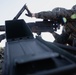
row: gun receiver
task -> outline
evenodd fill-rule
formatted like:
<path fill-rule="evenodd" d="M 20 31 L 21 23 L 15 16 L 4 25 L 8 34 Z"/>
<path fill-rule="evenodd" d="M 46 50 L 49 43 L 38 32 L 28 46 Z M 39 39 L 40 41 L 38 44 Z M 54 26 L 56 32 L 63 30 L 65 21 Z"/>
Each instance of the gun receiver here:
<path fill-rule="evenodd" d="M 59 29 L 60 24 L 56 23 L 52 21 L 42 21 L 38 22 L 34 22 L 28 23 L 27 24 L 30 28 L 32 31 L 33 32 L 37 33 L 39 36 L 41 33 L 42 32 L 52 32 L 57 31 L 58 27 Z"/>

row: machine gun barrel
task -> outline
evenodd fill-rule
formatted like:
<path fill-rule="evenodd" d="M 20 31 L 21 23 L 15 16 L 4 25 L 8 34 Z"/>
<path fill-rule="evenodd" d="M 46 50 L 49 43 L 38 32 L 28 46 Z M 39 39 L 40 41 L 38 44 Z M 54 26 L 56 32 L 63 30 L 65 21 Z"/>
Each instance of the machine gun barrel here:
<path fill-rule="evenodd" d="M 5 26 L 4 25 L 0 25 L 0 31 L 5 31 Z"/>

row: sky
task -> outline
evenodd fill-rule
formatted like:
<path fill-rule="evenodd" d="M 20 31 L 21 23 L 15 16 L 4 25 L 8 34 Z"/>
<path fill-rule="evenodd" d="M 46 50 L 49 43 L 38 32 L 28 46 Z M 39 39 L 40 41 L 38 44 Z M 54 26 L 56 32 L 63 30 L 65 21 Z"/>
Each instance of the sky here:
<path fill-rule="evenodd" d="M 0 4 L 1 2 L 0 7 L 0 25 L 5 25 L 5 21 L 8 20 L 12 20 L 23 6 L 25 3 L 27 5 L 31 12 L 36 13 L 42 11 L 47 11 L 51 10 L 56 7 L 63 7 L 68 9 L 72 8 L 72 6 L 76 4 L 76 0 L 0 0 Z M 42 19 L 31 18 L 26 16 L 25 17 L 25 13 L 27 13 L 25 10 L 24 12 L 20 17 L 19 19 L 23 19 L 27 22 L 34 22 L 37 21 Z M 45 37 L 44 40 L 45 38 L 48 39 L 50 38 L 51 40 L 55 40 L 54 39 L 49 32 L 47 35 L 47 33 L 43 33 L 42 36 Z M 4 47 L 4 41 L 0 43 L 1 47 L 3 45 Z M 4 32 L 0 32 L 1 33 L 2 33 Z"/>
<path fill-rule="evenodd" d="M 5 22 L 5 20 L 12 20 L 14 17 L 22 7 L 24 4 L 27 4 L 28 7 L 31 11 L 32 12 L 36 13 L 34 12 L 46 11 L 51 10 L 56 7 L 63 7 L 69 9 L 74 5 L 76 4 L 76 0 L 0 0 L 0 4 L 1 2 L 0 7 L 0 24 L 4 24 Z M 26 10 L 21 16 L 20 18 L 22 18 L 26 20 L 27 22 L 30 21 L 39 20 L 34 18 L 29 18 L 25 16 Z"/>

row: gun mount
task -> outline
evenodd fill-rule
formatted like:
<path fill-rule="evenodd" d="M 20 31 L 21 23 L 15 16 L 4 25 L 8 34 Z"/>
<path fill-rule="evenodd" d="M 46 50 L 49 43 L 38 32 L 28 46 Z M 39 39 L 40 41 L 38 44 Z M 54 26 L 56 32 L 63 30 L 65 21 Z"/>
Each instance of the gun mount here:
<path fill-rule="evenodd" d="M 10 21 L 6 21 L 5 27 L 6 29 L 6 37 L 7 41 L 6 43 L 4 55 L 4 60 L 3 75 L 29 75 L 27 74 L 34 75 L 60 75 L 64 74 L 62 75 L 68 74 L 73 75 L 71 74 L 75 73 L 76 67 L 76 60 L 75 56 L 74 56 L 70 53 L 59 47 L 54 44 L 50 43 L 50 44 L 47 42 L 43 40 L 39 37 L 34 38 L 32 33 L 28 25 L 23 21 L 25 20 L 12 20 Z"/>

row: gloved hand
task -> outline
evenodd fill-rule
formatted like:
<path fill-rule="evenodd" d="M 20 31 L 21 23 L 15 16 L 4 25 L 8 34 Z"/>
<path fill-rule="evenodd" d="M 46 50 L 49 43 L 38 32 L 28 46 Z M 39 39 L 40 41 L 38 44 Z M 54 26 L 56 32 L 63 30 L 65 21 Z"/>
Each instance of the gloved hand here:
<path fill-rule="evenodd" d="M 32 13 L 29 13 L 24 15 L 27 15 L 25 16 L 32 17 Z"/>

